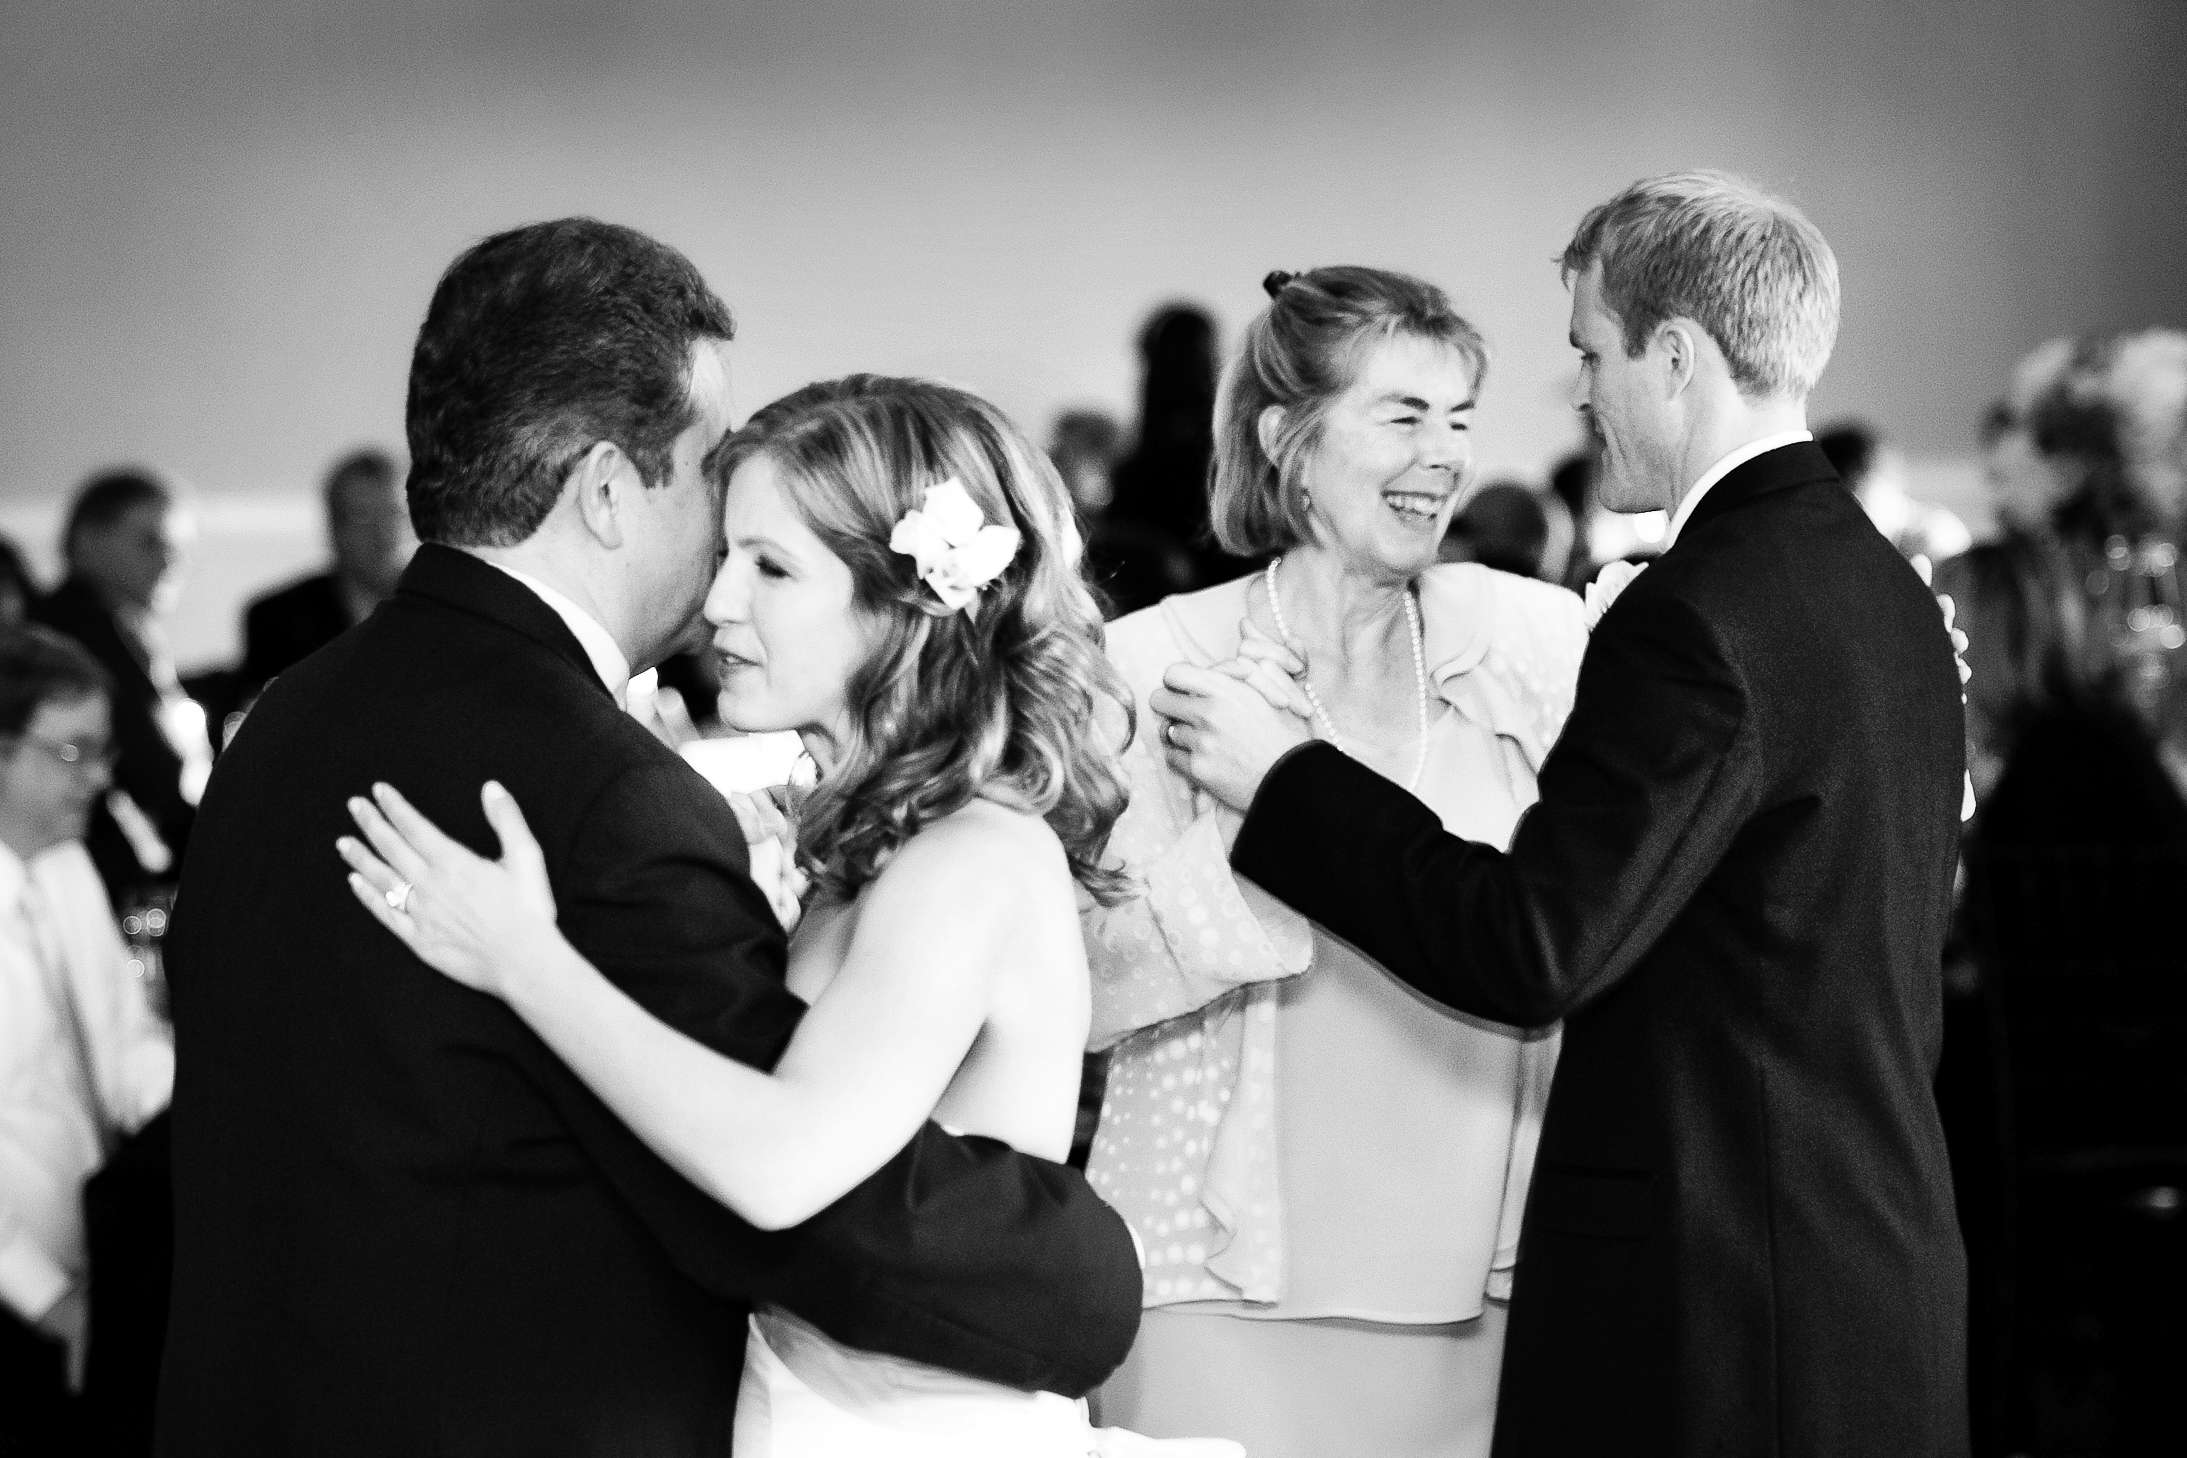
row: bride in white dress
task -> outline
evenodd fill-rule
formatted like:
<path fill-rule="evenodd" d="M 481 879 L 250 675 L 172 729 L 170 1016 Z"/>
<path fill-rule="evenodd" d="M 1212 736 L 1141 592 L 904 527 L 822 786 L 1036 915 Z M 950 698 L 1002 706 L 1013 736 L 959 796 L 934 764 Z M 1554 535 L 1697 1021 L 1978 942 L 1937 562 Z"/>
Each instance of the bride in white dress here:
<path fill-rule="evenodd" d="M 504 856 L 487 862 L 443 835 L 385 786 L 355 810 L 371 846 L 342 842 L 359 899 L 433 967 L 506 1001 L 665 1161 L 753 1224 L 779 1230 L 809 1218 L 883 1164 L 930 1118 L 1055 1161 L 1068 1153 L 1089 1016 L 1088 972 L 1078 926 L 1081 896 L 1113 900 L 1121 882 L 1100 860 L 1125 792 L 1116 754 L 1127 708 L 1101 651 L 1099 611 L 1077 575 L 1078 544 L 1066 492 L 1043 457 L 988 403 L 927 382 L 855 377 L 806 388 L 764 409 L 721 447 L 726 556 L 705 608 L 722 666 L 724 719 L 742 731 L 798 730 L 821 775 L 798 815 L 800 858 L 813 890 L 790 950 L 789 986 L 813 1004 L 772 1076 L 726 1059 L 654 1019 L 583 960 L 554 927 L 552 895 L 520 811 L 495 785 L 483 792 Z M 1231 1442 L 1154 1440 L 1089 1426 L 1083 1404 L 1053 1393 L 1025 1393 L 914 1363 L 846 1348 L 778 1308 L 754 1313 L 733 1447 L 740 1458 L 1076 1457 L 1083 1454 L 1241 1455 Z"/>

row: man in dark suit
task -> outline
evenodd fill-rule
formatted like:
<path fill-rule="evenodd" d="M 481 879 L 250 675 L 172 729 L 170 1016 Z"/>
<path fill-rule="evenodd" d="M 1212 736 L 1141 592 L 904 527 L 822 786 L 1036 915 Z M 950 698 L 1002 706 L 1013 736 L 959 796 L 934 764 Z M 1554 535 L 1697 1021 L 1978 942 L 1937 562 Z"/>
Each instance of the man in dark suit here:
<path fill-rule="evenodd" d="M 328 569 L 256 598 L 246 607 L 243 623 L 244 657 L 236 687 L 245 702 L 274 677 L 353 626 L 390 595 L 417 544 L 409 519 L 401 476 L 393 458 L 385 451 L 367 447 L 345 455 L 328 471 L 323 494 L 331 561 Z"/>
<path fill-rule="evenodd" d="M 1673 511 L 1672 545 L 1607 608 L 1582 663 L 1574 708 L 1507 854 L 1454 838 L 1416 801 L 1279 714 L 1239 679 L 1180 666 L 1157 701 L 1178 766 L 1247 816 L 1231 854 L 1234 867 L 1442 1003 L 1511 1024 L 1566 1023 L 1522 1234 L 1495 1448 L 1505 1458 L 1599 1452 L 1900 1458 L 1965 1454 L 1964 1263 L 1931 1081 L 1939 1048 L 1941 947 L 1950 902 L 1962 784 L 1961 708 L 1950 643 L 1924 585 L 1870 525 L 1805 432 L 1804 399 L 1826 361 L 1838 317 L 1836 266 L 1820 233 L 1790 206 L 1714 173 L 1643 181 L 1587 215 L 1564 256 L 1580 370 L 1577 405 L 1603 451 L 1607 505 Z"/>
<path fill-rule="evenodd" d="M 777 1301 L 843 1340 L 1028 1388 L 1083 1392 L 1121 1360 L 1136 1328 L 1139 1279 L 1128 1231 L 1069 1169 L 930 1127 L 872 1178 L 803 1228 L 762 1236 L 652 1157 L 509 1012 L 424 968 L 354 905 L 332 851 L 350 796 L 385 778 L 473 846 L 491 846 L 477 791 L 495 777 L 523 801 L 544 849 L 564 931 L 604 972 L 670 1024 L 728 1055 L 771 1066 L 804 1010 L 782 985 L 785 946 L 726 803 L 617 705 L 628 674 L 673 647 L 698 611 L 719 555 L 720 501 L 701 460 L 726 431 L 728 312 L 682 256 L 630 230 L 576 218 L 498 234 L 459 257 L 437 288 L 414 353 L 408 404 L 411 511 L 425 544 L 379 613 L 272 684 L 214 774 L 186 869 L 168 952 L 180 1060 L 173 1120 L 177 1273 L 159 1416 L 163 1454 L 727 1454 L 750 1303 Z"/>
<path fill-rule="evenodd" d="M 100 472 L 82 485 L 72 503 L 63 530 L 64 581 L 31 609 L 31 618 L 81 643 L 111 675 L 116 760 L 113 793 L 95 810 L 85 842 L 117 908 L 148 890 L 170 888 L 210 760 L 203 713 L 183 691 L 165 635 L 195 530 L 193 515 L 168 482 L 149 470 L 131 467 Z"/>

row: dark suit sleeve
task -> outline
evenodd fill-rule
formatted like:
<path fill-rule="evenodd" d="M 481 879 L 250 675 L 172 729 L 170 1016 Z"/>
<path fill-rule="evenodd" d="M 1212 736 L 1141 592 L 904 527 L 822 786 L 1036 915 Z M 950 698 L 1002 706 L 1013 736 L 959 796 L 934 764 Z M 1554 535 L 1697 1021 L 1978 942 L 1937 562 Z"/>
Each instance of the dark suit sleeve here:
<path fill-rule="evenodd" d="M 956 1139 L 930 1124 L 888 1164 L 806 1225 L 780 1234 L 762 1235 L 689 1185 L 648 1151 L 556 1062 L 538 1075 L 587 1149 L 688 1276 L 728 1298 L 777 1301 L 850 1345 L 900 1355 L 1018 1387 L 1080 1394 L 1106 1377 L 1127 1353 L 1137 1327 L 1141 1277 L 1127 1229 L 1075 1172 L 986 1139 Z M 586 814 L 560 917 L 567 935 L 615 982 L 661 1019 L 747 1065 L 773 1067 L 805 1008 L 783 985 L 783 942 L 766 901 L 744 872 L 745 848 L 730 816 L 694 816 L 690 775 L 668 765 L 624 774 Z"/>
<path fill-rule="evenodd" d="M 1634 591 L 1600 624 L 1582 666 L 1574 709 L 1539 776 L 1540 801 L 1522 819 L 1508 854 L 1447 834 L 1432 813 L 1397 786 L 1326 745 L 1308 745 L 1279 763 L 1262 785 L 1233 847 L 1232 866 L 1426 994 L 1463 1011 L 1522 1026 L 1545 1025 L 1599 995 L 1626 973 L 1695 894 L 1753 811 L 1760 775 L 1742 680 L 1697 612 L 1676 599 Z"/>

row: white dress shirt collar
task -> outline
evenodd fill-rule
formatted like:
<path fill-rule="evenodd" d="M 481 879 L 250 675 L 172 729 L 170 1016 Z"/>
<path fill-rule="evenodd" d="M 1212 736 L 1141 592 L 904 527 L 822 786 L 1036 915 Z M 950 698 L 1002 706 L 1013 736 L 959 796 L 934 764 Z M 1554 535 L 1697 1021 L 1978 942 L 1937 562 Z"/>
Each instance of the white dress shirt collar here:
<path fill-rule="evenodd" d="M 533 575 L 499 562 L 488 563 L 529 589 L 565 623 L 585 653 L 595 672 L 619 706 L 624 703 L 632 675 L 628 661 L 607 629 L 569 597 Z"/>
<path fill-rule="evenodd" d="M 1766 436 L 1739 447 L 1720 458 L 1704 473 L 1681 501 L 1670 522 L 1664 545 L 1665 552 L 1676 542 L 1683 528 L 1707 492 L 1737 467 L 1763 454 L 1792 444 L 1814 440 L 1811 431 L 1800 429 Z"/>

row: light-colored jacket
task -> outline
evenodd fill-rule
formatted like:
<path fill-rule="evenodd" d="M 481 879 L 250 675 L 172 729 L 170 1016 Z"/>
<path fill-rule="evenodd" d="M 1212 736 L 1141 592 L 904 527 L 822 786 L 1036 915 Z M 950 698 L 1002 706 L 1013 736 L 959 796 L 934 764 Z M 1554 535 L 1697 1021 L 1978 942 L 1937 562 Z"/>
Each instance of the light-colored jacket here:
<path fill-rule="evenodd" d="M 1093 985 L 1092 1047 L 1161 1064 L 1161 1078 L 1134 1082 L 1152 1092 L 1125 1109 L 1113 1095 L 1096 1136 L 1089 1174 L 1106 1198 L 1120 1198 L 1102 1179 L 1124 1140 L 1162 1142 L 1174 1173 L 1156 1211 L 1123 1210 L 1150 1247 L 1182 1246 L 1197 1260 L 1149 1262 L 1147 1304 L 1213 1299 L 1276 1302 L 1283 1296 L 1286 1264 L 1273 1123 L 1276 984 L 1309 968 L 1316 938 L 1312 924 L 1229 870 L 1223 839 L 1238 818 L 1169 770 L 1147 700 L 1168 667 L 1180 661 L 1206 666 L 1235 656 L 1253 582 L 1250 577 L 1162 602 L 1110 625 L 1107 650 L 1133 692 L 1140 724 L 1126 761 L 1132 800 L 1111 835 L 1110 850 L 1137 879 L 1138 893 L 1117 906 L 1089 910 L 1084 925 Z M 1454 710 L 1495 735 L 1519 785 L 1531 783 L 1569 710 L 1586 631 L 1580 599 L 1563 589 L 1466 563 L 1430 568 L 1416 584 L 1432 687 Z"/>

